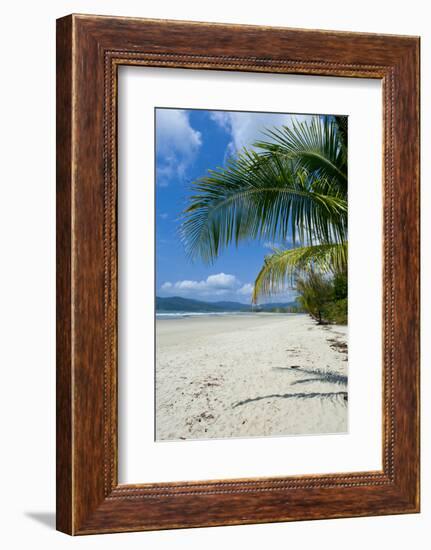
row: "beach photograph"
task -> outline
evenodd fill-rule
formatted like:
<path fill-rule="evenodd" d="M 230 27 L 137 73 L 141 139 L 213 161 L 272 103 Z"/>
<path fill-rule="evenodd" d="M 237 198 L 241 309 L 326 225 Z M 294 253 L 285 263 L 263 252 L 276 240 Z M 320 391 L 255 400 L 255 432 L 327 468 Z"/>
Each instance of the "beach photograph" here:
<path fill-rule="evenodd" d="M 170 441 L 339 434 L 348 433 L 348 243 L 347 156 L 348 116 L 339 115 L 254 112 L 169 108 L 155 108 L 156 269 L 155 296 L 155 441 Z"/>

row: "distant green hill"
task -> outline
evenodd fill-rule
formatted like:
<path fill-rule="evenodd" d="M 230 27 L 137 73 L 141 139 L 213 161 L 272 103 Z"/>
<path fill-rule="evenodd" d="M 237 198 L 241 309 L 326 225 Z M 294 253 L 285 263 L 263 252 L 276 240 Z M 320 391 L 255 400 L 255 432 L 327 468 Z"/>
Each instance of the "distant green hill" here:
<path fill-rule="evenodd" d="M 160 297 L 156 296 L 156 311 L 160 313 L 167 312 L 206 312 L 210 313 L 223 312 L 238 312 L 261 311 L 273 311 L 277 309 L 289 309 L 297 307 L 297 302 L 279 303 L 274 303 L 262 304 L 252 308 L 251 305 L 230 301 L 206 302 L 198 300 L 184 298 L 175 296 L 173 297 Z"/>

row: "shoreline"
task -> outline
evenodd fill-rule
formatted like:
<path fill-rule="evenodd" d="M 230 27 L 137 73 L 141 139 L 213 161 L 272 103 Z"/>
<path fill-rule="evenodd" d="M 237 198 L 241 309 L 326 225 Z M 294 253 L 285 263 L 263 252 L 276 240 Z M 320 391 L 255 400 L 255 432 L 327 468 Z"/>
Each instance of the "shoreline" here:
<path fill-rule="evenodd" d="M 161 441 L 299 435 L 347 432 L 348 395 L 347 390 L 347 327 L 336 325 L 317 325 L 307 314 L 259 313 L 244 312 L 237 314 L 207 314 L 156 320 L 156 440 Z"/>
<path fill-rule="evenodd" d="M 237 317 L 257 316 L 261 317 L 268 316 L 287 316 L 306 315 L 302 313 L 282 313 L 262 311 L 263 312 L 253 312 L 249 311 L 243 312 L 233 312 L 228 311 L 224 312 L 156 312 L 155 317 L 157 321 L 188 318 L 197 317 L 195 318 L 230 317 L 239 316 Z"/>

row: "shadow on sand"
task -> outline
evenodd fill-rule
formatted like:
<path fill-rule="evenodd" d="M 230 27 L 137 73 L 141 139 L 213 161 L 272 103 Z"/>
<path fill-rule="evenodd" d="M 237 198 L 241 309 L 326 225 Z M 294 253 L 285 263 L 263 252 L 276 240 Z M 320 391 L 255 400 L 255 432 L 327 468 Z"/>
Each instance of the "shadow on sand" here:
<path fill-rule="evenodd" d="M 348 401 L 348 393 L 344 391 L 340 391 L 338 392 L 320 392 L 298 393 L 274 394 L 259 396 L 254 398 L 250 398 L 233 404 L 232 407 L 233 408 L 244 405 L 248 403 L 257 401 L 265 399 L 277 398 L 288 399 L 303 399 L 324 398 L 335 399 L 333 398 L 341 397 L 344 401 Z"/>
<path fill-rule="evenodd" d="M 330 371 L 326 371 L 321 369 L 309 369 L 300 367 L 296 367 L 293 371 L 299 374 L 306 374 L 311 375 L 314 377 L 299 380 L 292 382 L 291 385 L 299 384 L 308 382 L 317 381 L 347 385 L 348 377 L 344 375 Z M 275 370 L 292 372 L 292 367 L 274 367 L 273 369 Z"/>

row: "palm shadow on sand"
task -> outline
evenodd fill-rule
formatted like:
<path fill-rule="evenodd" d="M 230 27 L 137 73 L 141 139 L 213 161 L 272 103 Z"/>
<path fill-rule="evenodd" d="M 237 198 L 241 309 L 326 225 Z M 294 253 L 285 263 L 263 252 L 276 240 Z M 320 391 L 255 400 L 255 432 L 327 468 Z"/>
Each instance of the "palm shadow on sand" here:
<path fill-rule="evenodd" d="M 304 383 L 317 381 L 324 382 L 333 383 L 341 385 L 347 385 L 348 378 L 347 375 L 340 374 L 332 371 L 328 371 L 321 369 L 309 369 L 300 367 L 296 367 L 294 370 L 299 374 L 303 374 L 312 375 L 312 378 L 298 379 L 290 384 L 293 385 Z M 292 372 L 292 367 L 273 367 L 274 370 Z"/>
<path fill-rule="evenodd" d="M 288 399 L 305 399 L 322 398 L 326 398 L 333 399 L 339 397 L 343 398 L 344 402 L 348 400 L 348 393 L 345 391 L 340 391 L 338 392 L 312 392 L 306 393 L 302 392 L 298 393 L 272 394 L 250 398 L 238 402 L 233 404 L 231 408 L 234 408 L 253 402 L 265 399 L 277 398 Z"/>
<path fill-rule="evenodd" d="M 231 406 L 233 408 L 265 399 L 277 398 L 288 399 L 313 399 L 318 398 L 335 400 L 333 399 L 341 398 L 344 402 L 348 401 L 348 391 L 335 391 L 333 392 L 305 392 L 277 394 L 272 394 L 250 398 L 235 403 Z M 300 367 L 295 367 L 293 371 L 299 374 L 311 375 L 314 377 L 305 378 L 293 381 L 290 385 L 294 385 L 315 382 L 324 382 L 347 386 L 348 376 L 333 372 L 317 369 L 308 369 Z M 274 370 L 287 371 L 292 372 L 292 367 L 273 367 Z"/>

